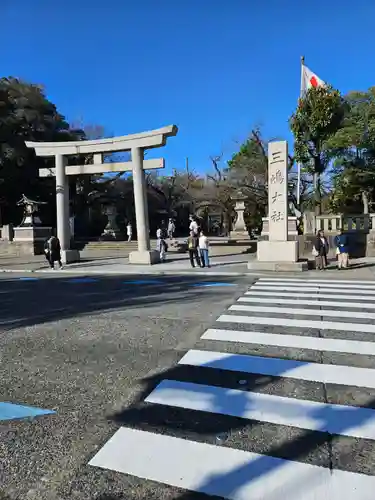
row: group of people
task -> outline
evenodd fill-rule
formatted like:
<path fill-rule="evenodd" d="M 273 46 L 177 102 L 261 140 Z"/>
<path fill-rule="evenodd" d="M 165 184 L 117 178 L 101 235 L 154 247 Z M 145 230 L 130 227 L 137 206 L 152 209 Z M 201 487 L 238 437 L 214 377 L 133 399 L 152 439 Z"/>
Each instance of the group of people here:
<path fill-rule="evenodd" d="M 173 237 L 175 230 L 175 225 L 173 219 L 169 219 L 167 231 L 167 236 L 168 234 L 169 239 L 173 239 Z M 127 241 L 130 242 L 132 241 L 133 231 L 131 222 L 129 221 L 127 224 L 126 228 L 127 236 Z M 165 231 L 164 229 L 165 225 L 164 221 L 163 221 L 159 230 Z"/>
<path fill-rule="evenodd" d="M 328 260 L 327 258 L 329 250 L 329 244 L 327 239 L 324 234 L 324 230 L 319 230 L 314 244 L 313 251 L 313 255 L 315 258 L 316 265 L 316 269 L 322 270 L 326 268 L 328 264 Z M 336 249 L 337 265 L 339 270 L 343 269 L 348 268 L 349 264 L 349 242 L 347 234 L 344 233 L 342 229 L 339 229 L 339 234 L 335 237 L 334 241 Z"/>
<path fill-rule="evenodd" d="M 209 252 L 209 242 L 207 237 L 202 230 L 195 232 L 194 230 L 190 230 L 190 235 L 187 240 L 189 256 L 191 265 L 194 269 L 196 261 L 197 267 L 210 267 Z"/>
<path fill-rule="evenodd" d="M 209 252 L 209 242 L 207 237 L 195 218 L 191 216 L 189 228 L 190 233 L 187 242 L 190 262 L 192 267 L 210 267 Z M 156 232 L 157 241 L 156 244 L 156 249 L 159 253 L 161 262 L 166 261 L 166 254 L 168 250 L 168 245 L 166 241 L 166 236 L 172 241 L 175 230 L 175 226 L 173 219 L 169 219 L 167 231 L 163 222 Z"/>
<path fill-rule="evenodd" d="M 198 267 L 210 267 L 209 252 L 209 241 L 207 237 L 195 217 L 191 216 L 190 219 L 190 224 L 189 226 L 190 234 L 187 240 L 188 249 L 190 262 L 192 267 L 194 268 L 196 263 Z"/>

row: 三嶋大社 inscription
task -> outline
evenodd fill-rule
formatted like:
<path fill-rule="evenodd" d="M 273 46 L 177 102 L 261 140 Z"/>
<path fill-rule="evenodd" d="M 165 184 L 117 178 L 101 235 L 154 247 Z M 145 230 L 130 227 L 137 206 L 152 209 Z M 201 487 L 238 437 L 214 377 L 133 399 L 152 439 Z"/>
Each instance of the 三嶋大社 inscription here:
<path fill-rule="evenodd" d="M 269 144 L 268 161 L 268 190 L 269 220 L 269 240 L 280 241 L 286 241 L 288 237 L 287 224 L 288 224 L 287 211 L 287 191 L 288 187 L 287 176 L 287 144 L 285 140 L 278 142 L 272 142 Z"/>

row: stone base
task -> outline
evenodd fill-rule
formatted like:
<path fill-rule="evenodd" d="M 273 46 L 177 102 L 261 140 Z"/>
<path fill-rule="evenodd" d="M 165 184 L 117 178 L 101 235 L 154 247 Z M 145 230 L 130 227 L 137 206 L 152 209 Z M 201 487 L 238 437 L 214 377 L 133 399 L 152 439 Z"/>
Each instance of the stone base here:
<path fill-rule="evenodd" d="M 257 259 L 259 262 L 296 263 L 299 258 L 298 245 L 298 241 L 259 241 L 257 248 Z"/>
<path fill-rule="evenodd" d="M 80 260 L 80 254 L 78 250 L 74 249 L 70 249 L 68 250 L 61 250 L 61 259 L 63 264 L 67 264 L 77 262 L 81 261 Z"/>
<path fill-rule="evenodd" d="M 99 239 L 103 241 L 119 240 L 123 240 L 125 238 L 124 237 L 120 230 L 117 231 L 113 230 L 104 230 Z"/>
<path fill-rule="evenodd" d="M 52 229 L 51 227 L 35 226 L 36 227 L 26 226 L 14 227 L 14 235 L 13 242 L 18 245 L 21 254 L 41 255 L 44 254 L 44 244 L 46 240 L 50 237 Z"/>
<path fill-rule="evenodd" d="M 129 254 L 129 262 L 130 264 L 143 265 L 152 265 L 160 262 L 160 253 L 154 250 L 149 250 L 151 251 L 134 251 Z"/>
<path fill-rule="evenodd" d="M 248 232 L 246 231 L 231 231 L 229 236 L 231 240 L 242 240 L 240 241 L 246 240 L 250 240 L 251 239 Z"/>
<path fill-rule="evenodd" d="M 308 270 L 308 261 L 292 262 L 278 262 L 274 261 L 268 262 L 255 260 L 248 262 L 248 269 L 258 271 L 263 271 L 286 272 L 300 272 Z"/>

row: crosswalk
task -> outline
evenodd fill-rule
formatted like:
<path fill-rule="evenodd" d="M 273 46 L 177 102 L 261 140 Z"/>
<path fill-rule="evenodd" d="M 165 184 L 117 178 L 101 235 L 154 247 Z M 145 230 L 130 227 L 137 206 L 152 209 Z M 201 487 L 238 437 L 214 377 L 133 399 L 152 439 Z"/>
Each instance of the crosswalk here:
<path fill-rule="evenodd" d="M 107 469 L 190 491 L 235 500 L 373 500 L 375 488 L 375 281 L 307 279 L 266 277 L 259 279 L 204 332 L 197 345 L 181 358 L 176 369 L 167 374 L 145 398 L 144 405 L 151 412 L 163 411 L 162 425 L 147 428 L 141 420 L 120 428 L 88 463 L 92 466 Z"/>

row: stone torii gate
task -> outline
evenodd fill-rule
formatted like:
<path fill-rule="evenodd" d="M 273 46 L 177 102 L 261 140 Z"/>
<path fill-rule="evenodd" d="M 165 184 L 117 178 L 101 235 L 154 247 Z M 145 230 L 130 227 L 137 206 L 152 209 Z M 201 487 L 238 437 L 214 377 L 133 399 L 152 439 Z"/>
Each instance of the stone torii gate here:
<path fill-rule="evenodd" d="M 144 170 L 164 168 L 164 159 L 156 159 L 144 160 L 144 150 L 165 146 L 168 137 L 175 136 L 178 131 L 177 126 L 172 125 L 156 130 L 114 138 L 82 141 L 52 142 L 34 142 L 26 141 L 26 147 L 34 149 L 37 156 L 48 157 L 55 156 L 55 169 L 40 168 L 39 176 L 44 177 L 55 175 L 56 179 L 57 235 L 60 241 L 62 253 L 62 261 L 66 263 L 79 260 L 79 252 L 70 248 L 69 207 L 69 185 L 67 181 L 67 175 L 95 174 L 99 173 L 132 171 L 138 243 L 138 250 L 129 254 L 130 263 L 137 264 L 153 264 L 159 262 L 159 253 L 150 249 L 148 210 Z M 131 151 L 131 161 L 118 163 L 103 163 L 103 154 L 121 151 Z M 93 154 L 93 164 L 67 166 L 67 157 L 80 154 Z"/>

